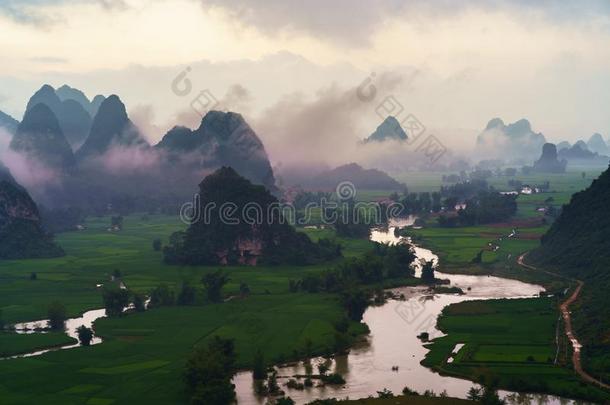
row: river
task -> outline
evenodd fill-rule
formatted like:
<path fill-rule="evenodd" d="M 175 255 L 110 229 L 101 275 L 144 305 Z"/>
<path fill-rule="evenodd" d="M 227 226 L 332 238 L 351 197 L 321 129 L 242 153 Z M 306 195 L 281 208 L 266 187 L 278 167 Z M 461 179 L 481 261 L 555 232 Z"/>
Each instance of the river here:
<path fill-rule="evenodd" d="M 467 294 L 432 294 L 424 287 L 405 287 L 392 290 L 405 296 L 405 300 L 388 300 L 384 305 L 368 307 L 362 319 L 369 326 L 370 332 L 365 341 L 352 348 L 348 355 L 336 356 L 332 359 L 331 371 L 341 374 L 347 382 L 342 386 L 313 387 L 302 390 L 289 389 L 283 385 L 289 377 L 298 374 L 303 375 L 307 373 L 302 362 L 276 367 L 281 387 L 298 405 L 324 398 L 363 398 L 376 395 L 377 391 L 388 389 L 398 395 L 405 386 L 420 392 L 431 390 L 438 394 L 444 391 L 451 397 L 465 398 L 468 390 L 474 385 L 471 381 L 450 377 L 444 377 L 420 364 L 428 351 L 417 337 L 422 332 L 428 332 L 431 339 L 443 335 L 436 327 L 436 320 L 443 308 L 451 304 L 469 300 L 537 297 L 544 287 L 499 277 L 446 274 L 436 271 L 435 277 L 448 280 L 451 286 L 458 286 Z M 251 371 L 240 371 L 234 378 L 239 405 L 261 405 L 266 403 L 267 398 L 257 396 L 254 391 Z M 575 404 L 580 402 L 547 395 L 521 394 L 502 391 L 501 395 L 511 404 L 535 403 L 540 404 Z M 104 308 L 85 312 L 81 317 L 69 319 L 66 323 L 66 334 L 77 339 L 76 328 L 82 325 L 91 327 L 95 320 L 105 316 Z M 391 224 L 388 228 L 371 231 L 371 241 L 395 244 L 403 239 L 394 235 L 396 227 L 413 226 L 413 217 L 408 220 Z M 16 333 L 38 333 L 37 328 L 46 326 L 46 320 L 15 324 Z M 69 349 L 80 345 L 76 343 L 18 355 L 7 358 L 37 356 L 53 350 Z M 419 259 L 438 261 L 438 257 L 430 250 L 415 246 L 415 253 Z M 94 337 L 91 345 L 103 343 L 101 338 Z M 312 364 L 324 362 L 324 358 L 314 358 Z M 420 267 L 416 266 L 416 278 L 420 275 Z"/>
<path fill-rule="evenodd" d="M 449 396 L 464 398 L 474 383 L 467 380 L 442 376 L 420 364 L 428 351 L 417 337 L 422 332 L 428 332 L 431 339 L 443 335 L 436 327 L 436 321 L 443 308 L 451 304 L 469 300 L 537 297 L 544 287 L 499 277 L 458 275 L 435 272 L 437 278 L 449 280 L 451 286 L 458 286 L 467 294 L 463 295 L 445 294 L 431 294 L 425 287 L 409 287 L 393 289 L 405 295 L 405 300 L 389 300 L 384 305 L 368 307 L 362 319 L 369 327 L 370 333 L 365 342 L 352 348 L 348 355 L 336 356 L 332 360 L 331 372 L 340 373 L 346 380 L 346 385 L 307 388 L 303 390 L 290 389 L 283 386 L 289 376 L 307 374 L 302 362 L 276 367 L 281 388 L 298 404 L 305 404 L 316 399 L 331 398 L 346 398 L 357 399 L 372 396 L 385 388 L 399 395 L 405 386 L 422 393 L 429 389 L 438 394 L 445 390 Z M 234 377 L 239 405 L 262 405 L 267 399 L 255 395 L 251 371 L 242 371 Z M 569 404 L 577 402 L 547 395 L 521 394 L 502 391 L 501 395 L 511 404 L 535 403 L 540 404 Z M 395 226 L 412 225 L 412 222 L 402 222 L 383 230 L 373 230 L 371 240 L 387 243 L 397 243 L 402 239 L 394 235 Z M 418 258 L 437 261 L 438 257 L 429 250 L 415 247 Z M 311 360 L 314 365 L 322 362 L 326 359 L 319 358 Z M 416 277 L 421 272 L 416 268 Z"/>

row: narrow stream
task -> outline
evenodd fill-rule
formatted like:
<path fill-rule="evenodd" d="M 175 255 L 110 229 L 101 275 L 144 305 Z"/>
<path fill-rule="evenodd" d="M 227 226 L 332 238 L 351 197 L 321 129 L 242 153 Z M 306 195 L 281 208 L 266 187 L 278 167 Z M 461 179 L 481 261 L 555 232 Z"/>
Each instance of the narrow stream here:
<path fill-rule="evenodd" d="M 428 351 L 417 337 L 422 332 L 428 332 L 431 339 L 443 335 L 436 327 L 436 321 L 443 308 L 451 304 L 469 300 L 537 297 L 544 289 L 540 286 L 497 277 L 444 274 L 436 271 L 436 277 L 449 280 L 451 286 L 460 287 L 467 295 L 432 294 L 424 287 L 409 287 L 393 289 L 405 295 L 406 301 L 389 300 L 385 305 L 368 307 L 362 320 L 371 328 L 366 342 L 351 349 L 348 355 L 336 356 L 332 361 L 331 372 L 340 373 L 346 380 L 346 385 L 307 388 L 303 390 L 290 389 L 284 386 L 288 377 L 307 374 L 302 362 L 278 367 L 278 381 L 285 392 L 298 404 L 305 404 L 316 399 L 348 397 L 354 399 L 376 396 L 377 392 L 386 388 L 399 395 L 405 386 L 422 393 L 429 389 L 439 394 L 444 391 L 451 397 L 465 398 L 469 389 L 475 384 L 471 381 L 450 377 L 444 377 L 420 364 Z M 267 399 L 254 394 L 252 372 L 244 371 L 234 377 L 239 405 L 264 404 Z M 503 392 L 501 394 L 509 404 L 533 403 L 538 404 L 570 404 L 578 402 L 552 396 Z M 372 231 L 371 239 L 378 242 L 397 243 L 402 239 L 394 236 L 395 226 L 412 226 L 411 222 L 392 224 L 387 230 Z M 417 257 L 428 260 L 439 259 L 430 250 L 415 247 Z M 315 368 L 326 359 L 318 358 L 311 361 Z M 421 272 L 417 268 L 416 277 Z M 459 344 L 454 351 L 460 350 Z"/>
<path fill-rule="evenodd" d="M 93 322 L 98 319 L 106 316 L 105 309 L 97 309 L 85 312 L 82 316 L 68 319 L 65 324 L 65 333 L 69 336 L 77 340 L 77 342 L 36 351 L 12 356 L 4 358 L 0 358 L 0 360 L 24 357 L 28 357 L 37 356 L 52 351 L 74 348 L 79 346 L 77 328 L 84 326 L 92 329 Z M 20 334 L 43 333 L 47 333 L 42 329 L 47 326 L 48 320 L 35 321 L 20 323 L 14 325 L 16 333 Z M 93 345 L 102 343 L 102 339 L 94 335 L 90 345 Z"/>

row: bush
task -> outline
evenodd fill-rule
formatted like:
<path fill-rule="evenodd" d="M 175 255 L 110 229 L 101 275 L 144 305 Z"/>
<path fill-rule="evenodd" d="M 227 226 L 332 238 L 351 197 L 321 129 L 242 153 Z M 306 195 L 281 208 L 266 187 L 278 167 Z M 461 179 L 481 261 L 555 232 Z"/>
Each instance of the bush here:
<path fill-rule="evenodd" d="M 151 292 L 150 301 L 150 305 L 154 307 L 167 306 L 171 306 L 175 304 L 175 299 L 174 292 L 170 290 L 167 284 L 161 284 Z"/>
<path fill-rule="evenodd" d="M 102 294 L 105 310 L 106 308 L 106 315 L 110 317 L 114 317 L 123 315 L 124 308 L 128 306 L 129 302 L 130 294 L 128 290 L 121 288 L 105 287 Z"/>
<path fill-rule="evenodd" d="M 77 328 L 77 332 L 79 341 L 82 346 L 89 346 L 93 338 L 93 331 L 89 328 L 88 328 L 83 325 L 81 325 L 81 326 Z"/>
<path fill-rule="evenodd" d="M 391 391 L 386 388 L 385 388 L 381 391 L 377 391 L 378 398 L 385 399 L 394 397 L 394 395 Z"/>
<path fill-rule="evenodd" d="M 416 391 L 411 389 L 407 386 L 405 386 L 402 391 L 403 395 L 419 396 L 419 393 Z"/>
<path fill-rule="evenodd" d="M 196 289 L 186 281 L 181 284 L 181 289 L 178 295 L 177 302 L 178 305 L 191 305 L 195 303 L 196 297 Z"/>
<path fill-rule="evenodd" d="M 294 379 L 290 379 L 287 383 L 286 386 L 289 388 L 298 390 L 302 390 L 304 389 L 304 385 L 303 383 L 299 383 L 298 381 Z"/>
<path fill-rule="evenodd" d="M 187 392 L 191 395 L 191 403 L 204 405 L 213 404 L 229 404 L 235 402 L 235 387 L 231 381 L 236 370 L 235 365 L 236 355 L 234 349 L 234 344 L 232 340 L 223 339 L 217 336 L 205 348 L 196 349 L 190 356 L 187 361 L 184 377 Z"/>
<path fill-rule="evenodd" d="M 146 309 L 145 296 L 141 294 L 135 293 L 133 295 L 133 299 L 134 309 L 138 312 L 144 312 Z"/>
<path fill-rule="evenodd" d="M 333 373 L 325 376 L 322 376 L 322 381 L 327 384 L 332 385 L 340 385 L 345 384 L 345 380 L 341 375 L 337 373 Z"/>
<path fill-rule="evenodd" d="M 49 305 L 48 310 L 48 321 L 50 329 L 58 330 L 63 329 L 67 318 L 67 312 L 65 306 L 58 301 L 54 301 Z"/>

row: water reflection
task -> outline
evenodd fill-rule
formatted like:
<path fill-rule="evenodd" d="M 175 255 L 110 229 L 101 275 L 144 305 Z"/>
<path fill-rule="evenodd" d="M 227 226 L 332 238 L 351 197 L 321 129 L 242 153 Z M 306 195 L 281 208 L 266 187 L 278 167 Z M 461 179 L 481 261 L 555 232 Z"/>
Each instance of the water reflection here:
<path fill-rule="evenodd" d="M 382 306 L 368 307 L 362 320 L 370 327 L 370 334 L 364 342 L 352 348 L 349 354 L 335 357 L 331 369 L 343 375 L 346 381 L 343 386 L 315 387 L 298 390 L 281 387 L 298 405 L 324 398 L 366 398 L 386 388 L 399 395 L 405 386 L 420 392 L 430 390 L 440 393 L 444 391 L 450 396 L 465 398 L 469 389 L 474 385 L 471 381 L 442 376 L 420 364 L 427 351 L 418 337 L 422 332 L 427 332 L 432 339 L 443 334 L 436 328 L 436 319 L 444 307 L 451 304 L 474 299 L 518 298 L 538 296 L 544 289 L 540 286 L 497 277 L 443 274 L 437 271 L 436 277 L 449 280 L 451 285 L 462 288 L 466 295 L 445 295 L 435 294 L 423 287 L 410 287 L 394 289 L 399 294 L 404 295 L 404 300 L 390 300 Z M 266 400 L 253 393 L 251 373 L 243 371 L 234 377 L 239 404 L 263 404 Z M 511 404 L 531 403 L 550 404 L 569 404 L 575 402 L 552 396 L 501 392 Z M 385 243 L 398 243 L 403 239 L 395 235 L 395 227 L 413 225 L 414 218 L 409 218 L 401 223 L 373 231 L 371 235 L 372 240 Z M 283 384 L 292 376 L 306 373 L 302 362 L 288 366 L 277 367 L 279 380 Z M 439 258 L 429 250 L 417 247 L 415 251 L 419 258 L 435 261 Z M 324 360 L 317 357 L 311 361 L 316 364 Z"/>

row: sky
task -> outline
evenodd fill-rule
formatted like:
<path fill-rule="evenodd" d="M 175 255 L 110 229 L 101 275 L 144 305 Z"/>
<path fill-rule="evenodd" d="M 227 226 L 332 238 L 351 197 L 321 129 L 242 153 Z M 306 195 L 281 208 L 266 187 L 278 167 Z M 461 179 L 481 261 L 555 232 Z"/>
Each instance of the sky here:
<path fill-rule="evenodd" d="M 349 143 L 367 137 L 381 122 L 376 108 L 389 97 L 398 102 L 405 114 L 412 114 L 449 147 L 458 150 L 473 147 L 476 136 L 491 118 L 500 117 L 509 123 L 527 117 L 535 131 L 541 132 L 551 141 L 586 139 L 595 132 L 610 136 L 610 2 L 601 0 L 528 1 L 374 0 L 369 1 L 229 0 L 96 0 L 0 0 L 0 109 L 20 120 L 29 96 L 45 82 L 57 87 L 65 83 L 82 89 L 88 96 L 118 94 L 126 105 L 131 117 L 153 142 L 174 124 L 196 126 L 200 118 L 192 104 L 206 93 L 224 109 L 241 112 L 269 147 L 272 157 L 299 137 L 337 136 Z M 375 97 L 359 97 L 357 90 L 375 90 Z"/>

